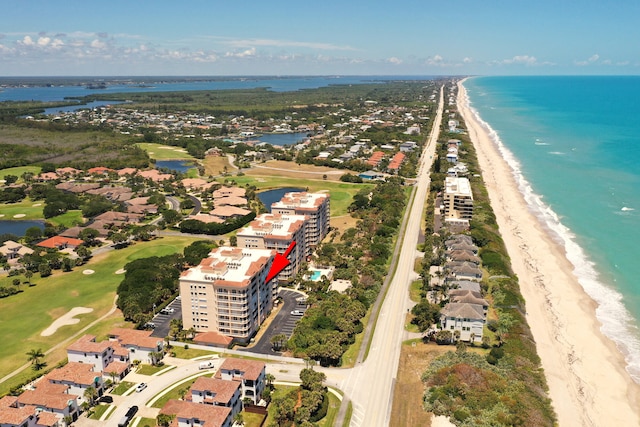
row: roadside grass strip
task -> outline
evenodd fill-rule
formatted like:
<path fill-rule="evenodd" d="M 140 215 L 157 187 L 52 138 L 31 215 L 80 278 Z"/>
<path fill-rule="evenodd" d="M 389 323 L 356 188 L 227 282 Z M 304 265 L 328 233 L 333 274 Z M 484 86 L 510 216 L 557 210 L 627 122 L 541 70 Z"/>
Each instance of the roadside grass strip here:
<path fill-rule="evenodd" d="M 175 364 L 174 366 L 169 365 L 171 366 L 168 366 L 164 369 L 157 372 L 151 375 L 152 376 L 158 376 L 163 374 L 167 372 L 176 368 Z"/>
<path fill-rule="evenodd" d="M 107 420 L 114 411 L 115 411 L 116 407 L 115 405 L 109 405 L 109 408 L 106 409 L 104 413 L 100 416 L 99 421 L 103 421 Z"/>
<path fill-rule="evenodd" d="M 185 378 L 177 382 L 166 388 L 158 393 L 148 401 L 146 402 L 146 406 L 152 407 L 161 397 L 183 384 L 198 378 L 202 376 L 211 375 L 211 370 L 207 370 L 203 372 L 199 372 L 195 374 Z"/>

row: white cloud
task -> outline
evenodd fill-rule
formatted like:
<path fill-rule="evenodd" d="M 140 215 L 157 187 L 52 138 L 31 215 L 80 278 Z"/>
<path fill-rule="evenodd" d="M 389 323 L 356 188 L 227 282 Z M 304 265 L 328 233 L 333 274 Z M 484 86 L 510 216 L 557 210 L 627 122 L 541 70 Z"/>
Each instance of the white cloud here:
<path fill-rule="evenodd" d="M 94 39 L 90 44 L 91 47 L 97 49 L 103 49 L 106 47 L 106 43 L 100 40 L 96 39 Z"/>
<path fill-rule="evenodd" d="M 39 37 L 37 43 L 40 46 L 47 46 L 51 41 L 52 40 L 48 37 Z"/>
<path fill-rule="evenodd" d="M 227 57 L 235 57 L 239 58 L 252 57 L 256 56 L 256 49 L 257 48 L 253 47 L 249 49 L 248 49 L 238 52 L 229 52 L 225 53 L 226 58 Z"/>
<path fill-rule="evenodd" d="M 597 62 L 599 58 L 599 56 L 598 54 L 594 54 L 586 60 L 580 61 L 574 61 L 575 65 L 580 66 L 586 66 L 593 63 Z"/>
<path fill-rule="evenodd" d="M 466 56 L 463 60 L 463 63 L 468 64 L 474 61 L 471 58 L 467 57 Z"/>
<path fill-rule="evenodd" d="M 400 59 L 396 57 L 392 57 L 387 59 L 387 62 L 394 64 L 402 64 L 403 61 Z"/>
<path fill-rule="evenodd" d="M 503 64 L 515 64 L 534 65 L 538 62 L 537 61 L 536 57 L 527 55 L 517 55 L 509 59 L 505 59 L 500 62 Z"/>
<path fill-rule="evenodd" d="M 212 39 L 223 44 L 239 48 L 251 46 L 274 47 L 290 47 L 305 48 L 319 50 L 356 50 L 349 46 L 342 46 L 329 43 L 296 41 L 290 40 L 264 39 L 230 39 L 218 37 L 212 37 Z"/>
<path fill-rule="evenodd" d="M 25 35 L 21 43 L 22 44 L 26 46 L 30 46 L 34 45 L 34 43 L 31 37 L 27 35 L 26 37 Z"/>

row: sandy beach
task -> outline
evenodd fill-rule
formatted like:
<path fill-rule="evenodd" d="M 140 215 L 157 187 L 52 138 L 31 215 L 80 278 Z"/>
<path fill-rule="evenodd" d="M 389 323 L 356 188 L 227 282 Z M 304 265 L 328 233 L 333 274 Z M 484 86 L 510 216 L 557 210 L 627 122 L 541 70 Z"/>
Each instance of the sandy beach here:
<path fill-rule="evenodd" d="M 466 92 L 461 81 L 459 85 L 458 108 L 467 125 L 469 133 L 477 152 L 478 159 L 494 211 L 515 272 L 518 276 L 522 293 L 526 301 L 527 319 L 536 342 L 549 387 L 549 394 L 561 426 L 640 426 L 640 386 L 634 382 L 626 371 L 624 358 L 612 342 L 600 332 L 600 324 L 596 318 L 594 301 L 584 292 L 573 272 L 574 267 L 567 259 L 563 248 L 554 242 L 541 223 L 530 211 L 517 185 L 512 171 L 488 133 L 469 108 Z"/>

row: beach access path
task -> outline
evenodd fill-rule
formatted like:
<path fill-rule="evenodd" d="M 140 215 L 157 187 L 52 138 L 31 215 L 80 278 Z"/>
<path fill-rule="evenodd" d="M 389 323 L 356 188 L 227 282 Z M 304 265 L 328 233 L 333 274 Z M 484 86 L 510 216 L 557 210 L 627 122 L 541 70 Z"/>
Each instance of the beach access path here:
<path fill-rule="evenodd" d="M 639 426 L 640 388 L 625 370 L 625 359 L 612 342 L 602 334 L 595 312 L 595 303 L 584 291 L 573 272 L 574 267 L 567 259 L 563 248 L 551 238 L 546 229 L 530 210 L 516 182 L 513 171 L 504 159 L 499 147 L 491 138 L 487 129 L 477 118 L 470 108 L 463 81 L 459 83 L 458 106 L 474 145 L 492 206 L 515 273 L 519 279 L 521 291 L 526 301 L 527 320 L 531 329 L 548 383 L 550 395 L 560 426 Z"/>

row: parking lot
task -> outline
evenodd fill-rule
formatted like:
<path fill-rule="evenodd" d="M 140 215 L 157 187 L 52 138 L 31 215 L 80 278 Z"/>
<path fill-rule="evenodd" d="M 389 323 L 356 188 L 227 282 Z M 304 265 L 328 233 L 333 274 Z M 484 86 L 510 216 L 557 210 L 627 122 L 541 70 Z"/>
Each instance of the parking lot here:
<path fill-rule="evenodd" d="M 280 354 L 279 352 L 275 352 L 270 341 L 273 336 L 280 334 L 285 334 L 289 339 L 295 328 L 296 323 L 300 320 L 307 308 L 306 303 L 306 298 L 298 292 L 288 289 L 281 289 L 279 295 L 282 300 L 282 307 L 260 339 L 251 347 L 245 350 L 257 353 L 266 354 Z M 292 314 L 292 312 L 297 312 L 297 314 Z"/>
<path fill-rule="evenodd" d="M 181 310 L 181 301 L 178 297 L 166 306 L 165 310 L 159 311 L 150 322 L 154 325 L 152 336 L 163 338 L 169 335 L 170 323 L 172 319 L 182 319 Z"/>

